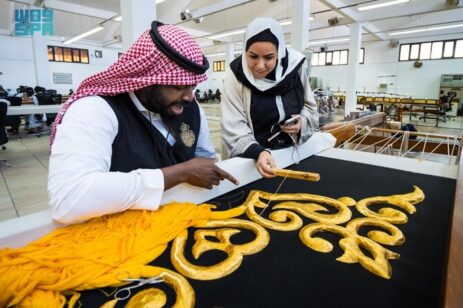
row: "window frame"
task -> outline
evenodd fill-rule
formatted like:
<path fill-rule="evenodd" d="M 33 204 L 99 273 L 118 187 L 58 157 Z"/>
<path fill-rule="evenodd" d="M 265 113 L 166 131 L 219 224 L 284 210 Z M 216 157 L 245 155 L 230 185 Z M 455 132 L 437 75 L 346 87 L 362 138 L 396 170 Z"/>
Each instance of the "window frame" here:
<path fill-rule="evenodd" d="M 436 40 L 432 41 L 412 42 L 400 44 L 399 48 L 398 57 L 398 61 L 401 62 L 414 61 L 418 60 L 423 61 L 444 60 L 453 59 L 459 59 L 463 58 L 463 57 L 455 57 L 456 52 L 457 44 L 461 40 L 463 45 L 463 37 L 458 39 Z M 421 45 L 431 43 L 430 59 L 420 59 L 421 51 Z M 432 58 L 432 52 L 434 43 L 442 43 L 442 53 L 440 58 Z M 453 43 L 452 56 L 449 57 L 445 56 L 445 49 L 447 43 Z M 401 60 L 402 50 L 402 46 L 406 46 L 404 45 L 409 45 L 408 55 L 405 60 Z M 415 60 L 410 58 L 413 45 L 418 45 L 418 56 Z"/>
<path fill-rule="evenodd" d="M 349 49 L 337 49 L 335 50 L 313 52 L 312 57 L 312 59 L 317 58 L 317 64 L 314 64 L 314 61 L 311 62 L 312 67 L 334 66 L 339 66 L 348 65 L 349 55 Z M 359 49 L 363 51 L 359 53 L 363 56 L 359 60 L 359 64 L 364 64 L 365 58 L 365 48 L 363 47 Z M 348 53 L 347 54 L 347 59 L 346 63 L 341 63 L 341 54 L 344 52 Z M 334 64 L 335 60 L 334 52 L 338 54 L 337 61 L 338 59 L 337 64 Z M 328 54 L 332 55 L 331 56 L 331 62 L 327 62 L 328 58 Z M 323 64 L 320 62 L 323 57 L 324 59 Z"/>
<path fill-rule="evenodd" d="M 89 49 L 74 48 L 59 46 L 47 45 L 48 62 L 49 61 L 53 62 L 70 63 L 75 63 L 88 64 L 90 63 L 89 58 Z M 66 61 L 65 58 L 64 53 L 65 55 L 65 50 L 70 52 L 71 57 L 71 61 Z M 82 58 L 82 52 L 86 52 L 87 54 L 87 61 L 83 61 Z M 58 53 L 56 52 L 60 50 L 61 50 L 61 55 L 62 59 L 56 59 L 60 56 L 56 54 Z M 79 53 L 78 54 L 78 59 L 76 60 L 77 57 L 75 57 L 75 52 Z"/>
<path fill-rule="evenodd" d="M 213 72 L 224 72 L 225 70 L 225 60 L 220 60 L 216 61 L 213 61 Z"/>

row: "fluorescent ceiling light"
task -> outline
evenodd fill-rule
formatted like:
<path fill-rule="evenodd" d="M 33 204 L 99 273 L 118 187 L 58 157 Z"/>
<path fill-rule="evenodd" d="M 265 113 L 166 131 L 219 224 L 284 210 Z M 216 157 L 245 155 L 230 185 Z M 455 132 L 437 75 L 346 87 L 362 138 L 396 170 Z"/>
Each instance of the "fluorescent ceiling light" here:
<path fill-rule="evenodd" d="M 456 28 L 463 27 L 463 24 L 452 24 L 454 25 L 441 26 L 429 27 L 428 26 L 427 31 L 431 31 L 440 30 Z"/>
<path fill-rule="evenodd" d="M 207 58 L 212 57 L 225 56 L 226 54 L 225 52 L 221 52 L 219 53 L 207 54 L 205 55 Z M 234 51 L 234 54 L 239 54 L 243 51 L 239 50 L 241 51 Z"/>
<path fill-rule="evenodd" d="M 239 29 L 234 31 L 224 33 L 216 35 L 209 36 L 208 38 L 214 40 L 212 39 L 216 39 L 234 35 L 241 34 L 245 32 L 245 31 L 244 27 L 243 29 Z M 282 26 L 284 26 L 292 24 L 292 22 L 291 20 L 288 20 L 278 23 Z M 315 18 L 311 17 L 310 18 L 309 20 L 313 20 Z"/>
<path fill-rule="evenodd" d="M 390 6 L 408 2 L 410 2 L 410 0 L 396 0 L 392 1 L 386 2 L 381 3 L 364 6 L 358 8 L 359 11 L 363 11 L 380 8 Z"/>
<path fill-rule="evenodd" d="M 223 52 L 224 53 L 215 53 L 211 54 L 207 54 L 204 56 L 208 58 L 213 57 L 224 56 L 227 54 Z"/>
<path fill-rule="evenodd" d="M 432 27 L 428 27 L 415 29 L 409 30 L 399 31 L 391 32 L 388 34 L 392 36 L 399 35 L 414 33 L 418 33 L 421 32 L 432 31 L 448 29 L 463 27 L 463 24 L 454 24 L 452 25 L 436 26 Z"/>
<path fill-rule="evenodd" d="M 116 16 L 118 17 L 113 18 L 113 21 L 116 21 L 121 22 L 122 20 L 122 16 L 120 15 Z"/>
<path fill-rule="evenodd" d="M 285 21 L 278 23 L 282 26 L 284 26 L 292 24 L 292 20 L 288 20 L 286 21 Z M 314 20 L 314 17 L 310 16 L 309 18 L 309 22 L 310 21 Z"/>
<path fill-rule="evenodd" d="M 70 44 L 74 42 L 90 35 L 100 31 L 104 29 L 105 28 L 101 25 L 99 25 L 94 28 L 76 36 L 69 39 L 63 42 L 64 45 Z"/>
<path fill-rule="evenodd" d="M 163 2 L 166 0 L 156 0 L 156 4 L 158 4 Z"/>
<path fill-rule="evenodd" d="M 311 42 L 308 43 L 308 45 L 315 45 L 329 43 L 340 42 L 349 41 L 349 38 L 345 38 L 343 39 L 338 39 L 326 40 Z"/>
<path fill-rule="evenodd" d="M 245 29 L 240 29 L 238 30 L 229 32 L 216 35 L 210 36 L 209 39 L 215 39 L 224 37 L 229 36 L 245 33 Z"/>

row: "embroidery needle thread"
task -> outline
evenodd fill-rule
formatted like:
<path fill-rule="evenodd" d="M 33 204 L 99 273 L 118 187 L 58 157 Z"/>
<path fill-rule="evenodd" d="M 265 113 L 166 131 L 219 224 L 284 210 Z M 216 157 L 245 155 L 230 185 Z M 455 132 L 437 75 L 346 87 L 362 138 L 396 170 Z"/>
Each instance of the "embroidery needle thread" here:
<path fill-rule="evenodd" d="M 286 175 L 280 183 L 276 190 L 271 196 L 273 196 L 278 193 L 286 179 L 287 179 L 287 177 Z M 262 216 L 262 215 L 269 205 L 271 201 L 272 200 L 268 200 L 268 202 L 267 202 L 265 207 L 262 210 L 259 215 Z"/>

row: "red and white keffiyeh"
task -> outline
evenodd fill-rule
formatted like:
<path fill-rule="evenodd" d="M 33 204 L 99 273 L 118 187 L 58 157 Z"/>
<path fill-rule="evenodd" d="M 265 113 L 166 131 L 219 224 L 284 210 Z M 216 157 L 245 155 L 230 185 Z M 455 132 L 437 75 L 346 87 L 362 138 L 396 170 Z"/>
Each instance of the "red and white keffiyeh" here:
<path fill-rule="evenodd" d="M 50 144 L 50 148 L 53 143 L 58 125 L 62 122 L 63 116 L 71 104 L 78 99 L 87 96 L 100 95 L 113 96 L 119 94 L 137 90 L 154 84 L 165 85 L 195 85 L 207 79 L 206 74 L 198 74 L 183 68 L 171 60 L 156 47 L 151 38 L 148 29 L 136 41 L 119 59 L 107 69 L 101 72 L 89 77 L 82 82 L 75 93 L 64 103 L 57 116 L 51 129 Z M 203 54 L 198 44 L 191 36 L 181 29 L 172 25 L 163 25 L 158 28 L 159 33 L 162 37 L 171 47 L 182 55 L 199 64 L 203 64 Z"/>

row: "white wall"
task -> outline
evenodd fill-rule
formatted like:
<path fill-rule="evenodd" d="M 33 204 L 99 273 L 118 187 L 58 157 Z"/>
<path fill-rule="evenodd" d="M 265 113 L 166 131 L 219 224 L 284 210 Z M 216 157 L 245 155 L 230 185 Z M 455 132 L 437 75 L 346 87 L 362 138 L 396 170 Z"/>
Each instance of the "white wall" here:
<path fill-rule="evenodd" d="M 20 85 L 36 86 L 37 82 L 35 76 L 32 48 L 32 39 L 29 37 L 17 37 L 0 35 L 0 66 L 0 71 L 4 73 L 0 77 L 0 83 L 5 88 L 10 88 L 15 94 L 15 89 Z M 72 44 L 65 47 L 88 49 L 90 58 L 88 64 L 56 62 L 48 62 L 50 66 L 50 74 L 57 73 L 72 73 L 73 85 L 67 85 L 53 84 L 52 88 L 57 90 L 60 94 L 67 94 L 71 88 L 76 90 L 79 84 L 86 78 L 105 69 L 117 60 L 118 54 L 121 50 L 81 44 Z M 56 46 L 63 46 L 60 41 L 49 40 L 46 44 Z M 95 50 L 100 50 L 104 53 L 102 58 L 94 58 Z M 50 76 L 51 81 L 53 76 Z"/>
<path fill-rule="evenodd" d="M 358 85 L 357 91 L 364 92 L 378 92 L 378 88 L 379 84 L 384 83 L 388 84 L 387 92 L 419 98 L 432 98 L 437 99 L 439 95 L 440 79 L 442 74 L 463 74 L 463 59 L 437 60 L 423 60 L 423 66 L 418 69 L 413 67 L 413 61 L 399 62 L 399 46 L 395 48 L 388 47 L 389 41 L 383 41 L 379 42 L 368 42 L 361 44 L 365 51 L 365 62 L 359 66 Z M 323 86 L 335 91 L 346 91 L 346 77 L 347 66 L 328 66 L 318 67 L 312 67 L 311 76 L 322 78 Z M 409 40 L 400 40 L 400 43 L 420 42 L 463 38 L 463 34 L 458 35 L 448 35 Z M 220 83 L 225 77 L 225 72 L 215 73 L 208 70 L 208 78 L 216 83 Z M 341 45 L 329 46 L 328 50 L 349 49 L 349 44 Z M 212 61 L 225 60 L 225 56 L 209 58 L 212 67 Z"/>
<path fill-rule="evenodd" d="M 439 94 L 440 80 L 442 74 L 463 74 L 463 59 L 435 60 L 423 60 L 423 66 L 417 69 L 413 67 L 413 61 L 399 62 L 399 46 L 395 48 L 390 48 L 387 41 L 382 41 L 362 44 L 365 49 L 365 63 L 359 66 L 358 85 L 357 91 L 364 92 L 377 92 L 379 83 L 387 83 L 388 87 L 387 92 L 410 96 L 416 98 L 438 98 Z M 346 77 L 347 66 L 328 66 L 320 67 L 312 67 L 311 76 L 318 77 L 322 79 L 324 87 L 329 87 L 333 90 L 345 91 L 347 75 Z M 458 35 L 450 35 L 409 40 L 400 40 L 400 43 L 421 42 L 451 39 L 459 39 L 463 38 L 462 34 Z M 340 45 L 336 46 L 329 46 L 329 50 L 344 49 L 348 48 L 348 45 Z"/>

